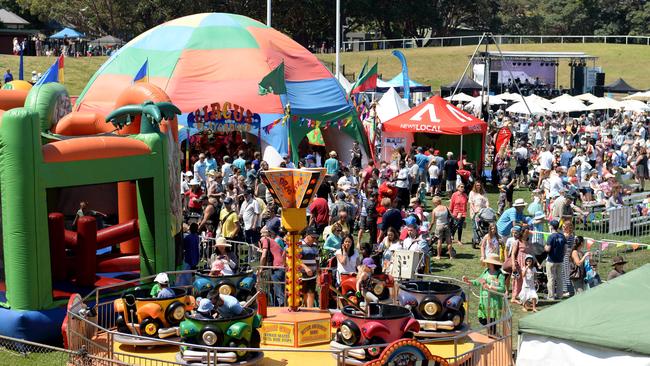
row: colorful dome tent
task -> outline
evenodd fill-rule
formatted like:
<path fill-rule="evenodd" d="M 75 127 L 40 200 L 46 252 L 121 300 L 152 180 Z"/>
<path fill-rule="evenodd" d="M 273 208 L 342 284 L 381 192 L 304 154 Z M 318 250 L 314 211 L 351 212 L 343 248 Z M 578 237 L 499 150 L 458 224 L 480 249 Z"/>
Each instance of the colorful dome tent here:
<path fill-rule="evenodd" d="M 229 120 L 219 122 L 221 126 L 227 125 L 260 137 L 265 159 L 273 161 L 290 150 L 297 159 L 297 145 L 315 125 L 305 119 L 321 121 L 333 125 L 332 120 L 352 140 L 363 141 L 363 145 L 367 147 L 360 123 L 352 105 L 336 79 L 309 51 L 285 35 L 255 20 L 239 15 L 220 13 L 202 13 L 175 19 L 151 29 L 132 40 L 113 55 L 95 74 L 79 97 L 75 110 L 107 113 L 114 103 L 115 94 L 129 86 L 141 66 L 147 61 L 149 81 L 163 89 L 184 114 L 179 119 L 179 124 L 194 127 L 198 121 L 217 108 L 226 112 L 239 108 L 245 114 L 251 114 L 246 123 Z M 287 95 L 258 95 L 258 83 L 284 60 Z M 288 102 L 292 118 L 283 119 Z M 341 119 L 349 122 L 338 123 Z"/>

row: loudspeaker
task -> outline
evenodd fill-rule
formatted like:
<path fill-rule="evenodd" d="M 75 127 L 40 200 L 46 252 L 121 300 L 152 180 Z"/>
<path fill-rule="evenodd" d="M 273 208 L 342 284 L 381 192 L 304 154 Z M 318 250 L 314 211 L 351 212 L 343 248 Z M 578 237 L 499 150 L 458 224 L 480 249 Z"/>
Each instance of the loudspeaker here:
<path fill-rule="evenodd" d="M 490 89 L 494 89 L 498 88 L 499 80 L 498 82 L 499 77 L 499 73 L 497 72 L 490 72 Z"/>
<path fill-rule="evenodd" d="M 598 86 L 603 86 L 605 82 L 605 73 L 596 73 L 596 78 L 595 85 Z"/>
<path fill-rule="evenodd" d="M 604 87 L 601 85 L 598 85 L 594 86 L 594 95 L 597 97 L 603 97 L 604 95 Z"/>
<path fill-rule="evenodd" d="M 577 93 L 584 93 L 585 72 L 585 68 L 580 66 L 578 66 L 573 68 L 573 83 L 572 87 L 576 94 Z"/>

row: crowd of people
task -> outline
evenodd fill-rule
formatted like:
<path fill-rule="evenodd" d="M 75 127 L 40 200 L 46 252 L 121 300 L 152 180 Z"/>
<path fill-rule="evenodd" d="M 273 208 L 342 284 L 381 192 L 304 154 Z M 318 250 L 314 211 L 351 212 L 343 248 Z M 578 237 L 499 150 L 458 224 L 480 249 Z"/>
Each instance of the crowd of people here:
<path fill-rule="evenodd" d="M 589 213 L 584 204 L 601 204 L 608 208 L 622 206 L 624 194 L 643 190 L 649 169 L 646 149 L 650 147 L 650 119 L 644 114 L 585 115 L 574 119 L 561 115 L 545 118 L 523 119 L 497 113 L 490 130 L 494 136 L 502 126 L 513 130 L 513 139 L 494 152 L 494 139 L 488 143 L 488 161 L 494 161 L 491 175 L 479 176 L 473 162 L 467 161 L 464 151 L 458 158 L 453 152 L 442 153 L 433 146 L 414 146 L 409 150 L 397 149 L 389 161 L 361 163 L 363 154 L 357 143 L 348 153 L 353 158 L 348 165 L 340 160 L 336 150 L 317 160 L 311 152 L 294 163 L 286 155 L 281 166 L 291 168 L 323 166 L 327 174 L 308 210 L 308 226 L 300 243 L 302 250 L 302 286 L 305 306 L 314 306 L 317 298 L 317 274 L 324 268 L 336 268 L 337 274 L 356 273 L 380 274 L 390 272 L 393 252 L 403 250 L 420 253 L 421 260 L 417 270 L 424 273 L 437 262 L 455 259 L 456 246 L 472 242 L 478 250 L 477 254 L 486 269 L 479 279 L 468 282 L 482 287 L 483 291 L 503 292 L 526 310 L 537 311 L 538 290 L 545 288 L 549 300 L 556 300 L 581 292 L 600 283 L 595 262 L 586 248 L 585 238 L 575 234 L 575 224 L 584 224 Z M 233 273 L 239 263 L 229 242 L 247 242 L 261 257 L 261 265 L 271 267 L 273 305 L 284 305 L 284 262 L 286 239 L 280 220 L 280 211 L 258 173 L 269 168 L 258 151 L 241 149 L 235 157 L 225 156 L 218 161 L 208 152 L 196 155 L 193 169 L 184 173 L 181 190 L 188 216 L 194 215 L 196 222 L 189 227 L 185 242 L 186 263 L 191 269 L 199 265 L 199 234 L 217 248 L 208 265 L 214 273 Z M 623 273 L 624 259 L 618 258 L 610 277 Z M 529 189 L 531 199 L 515 198 L 514 190 Z M 487 188 L 498 192 L 498 202 L 489 202 Z M 638 207 L 641 214 L 648 215 L 648 198 Z M 362 278 L 356 285 L 362 296 L 366 287 Z M 471 232 L 471 241 L 464 236 L 464 228 Z M 486 322 L 495 314 L 483 314 Z"/>

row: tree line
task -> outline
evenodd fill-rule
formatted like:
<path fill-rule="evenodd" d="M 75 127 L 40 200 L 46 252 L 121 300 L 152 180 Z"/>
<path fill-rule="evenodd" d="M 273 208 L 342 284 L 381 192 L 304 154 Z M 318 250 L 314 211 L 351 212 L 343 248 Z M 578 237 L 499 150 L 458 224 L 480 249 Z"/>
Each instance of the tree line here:
<path fill-rule="evenodd" d="M 382 38 L 418 38 L 453 35 L 459 28 L 505 34 L 590 35 L 650 35 L 650 1 L 644 0 L 402 0 L 341 0 L 343 33 L 354 31 L 375 32 Z M 0 5 L 28 18 L 39 20 L 44 23 L 54 21 L 66 26 L 72 26 L 85 33 L 98 36 L 110 34 L 127 40 L 163 22 L 186 15 L 204 12 L 224 12 L 240 14 L 265 22 L 266 16 L 266 0 L 140 0 L 0 0 Z M 331 48 L 335 35 L 335 0 L 272 0 L 273 17 L 272 25 L 307 47 L 318 48 L 324 43 Z"/>

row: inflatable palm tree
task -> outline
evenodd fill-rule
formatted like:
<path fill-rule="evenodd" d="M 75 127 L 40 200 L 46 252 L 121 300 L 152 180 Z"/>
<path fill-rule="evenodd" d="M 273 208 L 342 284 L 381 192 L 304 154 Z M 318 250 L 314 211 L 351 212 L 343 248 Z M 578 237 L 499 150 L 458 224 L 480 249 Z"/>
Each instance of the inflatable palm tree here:
<path fill-rule="evenodd" d="M 126 105 L 115 110 L 106 117 L 106 121 L 112 123 L 117 129 L 121 129 L 130 124 L 137 115 L 141 115 L 141 122 L 140 133 L 149 133 L 160 132 L 159 126 L 163 119 L 169 120 L 173 119 L 176 115 L 180 115 L 181 111 L 173 104 L 168 102 L 161 102 L 155 103 L 151 101 L 146 101 L 140 105 Z"/>

